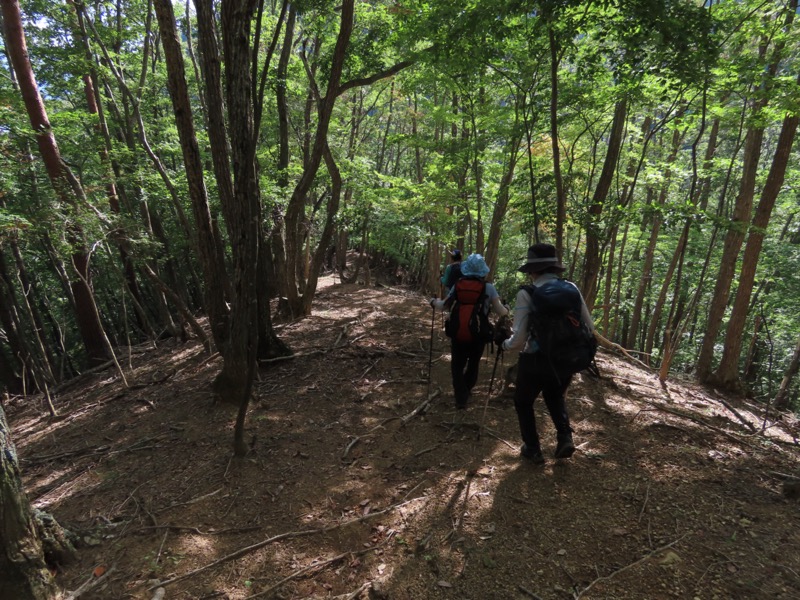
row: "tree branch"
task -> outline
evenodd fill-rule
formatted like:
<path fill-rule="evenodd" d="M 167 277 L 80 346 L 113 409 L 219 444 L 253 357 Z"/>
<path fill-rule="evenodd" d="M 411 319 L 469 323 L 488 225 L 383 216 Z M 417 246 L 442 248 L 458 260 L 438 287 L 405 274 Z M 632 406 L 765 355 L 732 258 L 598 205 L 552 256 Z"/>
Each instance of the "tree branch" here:
<path fill-rule="evenodd" d="M 344 93 L 346 91 L 353 88 L 372 84 L 380 80 L 394 75 L 404 69 L 416 63 L 416 60 L 407 60 L 396 64 L 386 70 L 376 73 L 369 77 L 354 79 L 340 85 L 336 92 L 337 97 Z"/>

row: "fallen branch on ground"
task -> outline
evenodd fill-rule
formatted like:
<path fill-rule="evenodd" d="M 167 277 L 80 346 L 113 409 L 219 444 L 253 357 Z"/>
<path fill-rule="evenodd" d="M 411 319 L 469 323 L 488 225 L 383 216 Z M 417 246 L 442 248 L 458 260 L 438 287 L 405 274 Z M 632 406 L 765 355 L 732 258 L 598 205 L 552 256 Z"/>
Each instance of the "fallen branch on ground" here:
<path fill-rule="evenodd" d="M 603 581 L 607 581 L 627 570 L 636 566 L 648 560 L 657 554 L 675 545 L 687 537 L 688 533 L 670 543 L 660 547 L 654 550 L 640 559 L 621 568 L 613 572 L 609 575 L 599 577 L 593 581 L 586 587 L 574 596 L 574 600 L 578 600 L 596 584 Z"/>
<path fill-rule="evenodd" d="M 209 564 L 186 573 L 158 583 L 147 589 L 151 591 L 159 587 L 164 587 L 182 581 L 207 570 L 248 554 L 280 540 L 297 538 L 326 533 L 385 514 L 424 497 L 417 498 L 394 504 L 382 510 L 370 513 L 366 515 L 322 528 L 300 531 L 282 533 L 240 549 Z"/>
<path fill-rule="evenodd" d="M 542 600 L 539 596 L 530 591 L 521 585 L 518 585 L 518 590 L 527 596 L 534 599 L 535 600 Z"/>
<path fill-rule="evenodd" d="M 289 360 L 312 355 L 319 354 L 327 352 L 327 350 L 314 350 L 309 352 L 297 353 L 286 356 L 281 356 L 273 358 L 267 359 L 259 359 L 258 362 L 260 364 L 265 364 Z"/>
<path fill-rule="evenodd" d="M 215 495 L 222 491 L 225 488 L 219 488 L 214 491 L 194 498 L 187 501 L 172 504 L 168 506 L 162 508 L 156 511 L 158 513 L 164 512 L 164 511 L 181 506 L 190 505 L 198 502 L 204 499 Z"/>
<path fill-rule="evenodd" d="M 427 409 L 433 399 L 440 395 L 442 389 L 438 388 L 428 396 L 425 401 L 424 401 L 408 414 L 401 418 L 403 425 L 407 424 L 411 419 L 422 412 Z"/>
<path fill-rule="evenodd" d="M 377 430 L 383 428 L 387 424 L 392 421 L 400 419 L 400 417 L 391 417 L 386 419 L 361 436 L 355 436 L 347 446 L 344 451 L 341 458 L 343 460 L 346 458 L 350 450 L 362 439 L 370 435 Z"/>
<path fill-rule="evenodd" d="M 35 464 L 39 462 L 44 462 L 56 460 L 63 458 L 83 456 L 106 455 L 111 455 L 126 452 L 130 452 L 151 449 L 156 446 L 140 446 L 146 442 L 159 440 L 158 436 L 152 437 L 140 440 L 129 446 L 116 450 L 112 450 L 110 445 L 96 446 L 90 446 L 76 450 L 50 455 L 42 455 L 25 458 L 20 459 L 27 463 Z"/>
<path fill-rule="evenodd" d="M 350 593 L 345 594 L 333 597 L 333 600 L 354 600 L 364 591 L 371 588 L 373 584 L 372 580 L 363 584 L 356 590 Z"/>
<path fill-rule="evenodd" d="M 504 439 L 499 436 L 499 434 L 491 429 L 484 427 L 483 431 L 487 433 L 491 437 L 492 437 L 501 442 L 513 450 L 517 450 L 517 446 L 516 446 Z"/>
<path fill-rule="evenodd" d="M 757 431 L 756 427 L 746 419 L 731 405 L 724 399 L 720 397 L 713 399 L 719 402 L 732 413 L 736 416 L 738 420 L 746 426 L 752 433 L 756 433 Z"/>
<path fill-rule="evenodd" d="M 429 397 L 408 414 L 402 417 L 389 417 L 374 427 L 364 434 L 354 437 L 348 444 L 342 454 L 341 459 L 344 460 L 347 456 L 352 448 L 363 439 L 394 420 L 401 420 L 403 425 L 407 424 L 412 418 L 426 409 L 432 400 L 440 394 L 441 390 L 437 388 Z"/>
<path fill-rule="evenodd" d="M 256 526 L 228 528 L 212 531 L 203 531 L 198 528 L 193 526 L 173 525 L 157 525 L 155 526 L 143 526 L 131 531 L 132 534 L 149 530 L 156 530 L 165 529 L 180 532 L 186 532 L 204 536 L 211 536 L 250 531 L 263 529 L 263 526 Z"/>
<path fill-rule="evenodd" d="M 650 385 L 648 384 L 623 377 L 614 377 L 615 381 L 618 382 L 628 383 L 639 387 L 643 387 L 661 392 L 663 391 L 663 387 L 659 385 L 659 386 Z"/>
<path fill-rule="evenodd" d="M 642 398 L 636 398 L 640 401 L 655 407 L 658 409 L 668 413 L 691 421 L 718 433 L 738 443 L 754 449 L 759 448 L 755 445 L 751 444 L 737 436 L 722 429 L 708 423 L 698 418 L 674 409 L 669 408 L 659 403 Z"/>
<path fill-rule="evenodd" d="M 595 337 L 597 338 L 599 345 L 608 350 L 619 352 L 639 366 L 651 372 L 656 371 L 652 367 L 631 355 L 625 348 L 609 340 L 597 332 L 595 332 Z"/>
<path fill-rule="evenodd" d="M 79 588 L 74 591 L 67 594 L 65 600 L 77 600 L 80 596 L 96 587 L 107 580 L 111 573 L 115 570 L 115 566 L 112 566 L 97 578 L 93 571 L 88 580 L 82 584 Z"/>
<path fill-rule="evenodd" d="M 363 549 L 356 551 L 350 551 L 342 553 L 330 559 L 317 563 L 312 564 L 297 571 L 286 577 L 262 592 L 246 597 L 249 600 L 265 596 L 274 591 L 285 583 L 301 576 L 310 571 L 321 568 L 339 561 L 349 556 L 359 556 L 378 549 L 387 543 L 392 537 L 391 535 L 379 544 Z"/>

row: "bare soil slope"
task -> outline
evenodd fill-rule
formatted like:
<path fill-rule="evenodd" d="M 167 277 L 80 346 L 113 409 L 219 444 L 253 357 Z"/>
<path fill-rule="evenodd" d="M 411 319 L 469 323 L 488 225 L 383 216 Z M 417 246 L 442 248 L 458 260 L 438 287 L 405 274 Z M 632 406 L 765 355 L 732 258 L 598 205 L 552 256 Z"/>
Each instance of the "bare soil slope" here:
<path fill-rule="evenodd" d="M 514 404 L 497 380 L 485 408 L 495 356 L 486 356 L 476 393 L 467 411 L 455 411 L 449 380 L 448 344 L 435 317 L 432 380 L 428 385 L 431 312 L 422 296 L 405 289 L 335 285 L 323 283 L 312 317 L 279 327 L 297 357 L 262 365 L 248 420 L 249 457 L 231 459 L 233 408 L 214 403 L 208 387 L 221 362 L 192 342 L 133 348 L 126 387 L 113 369 L 83 376 L 61 391 L 55 401 L 63 419 L 50 421 L 41 402 L 17 399 L 7 409 L 31 500 L 79 536 L 79 561 L 58 572 L 61 585 L 87 599 L 153 599 L 163 584 L 166 599 L 316 598 L 416 600 L 420 599 L 723 598 L 797 598 L 800 594 L 800 504 L 781 493 L 785 477 L 799 475 L 798 447 L 787 422 L 764 421 L 760 409 L 686 382 L 671 382 L 663 389 L 652 373 L 602 350 L 597 360 L 604 379 L 577 376 L 568 399 L 578 450 L 570 461 L 552 461 L 555 434 L 539 400 L 536 406 L 547 462 L 542 468 L 520 459 Z"/>

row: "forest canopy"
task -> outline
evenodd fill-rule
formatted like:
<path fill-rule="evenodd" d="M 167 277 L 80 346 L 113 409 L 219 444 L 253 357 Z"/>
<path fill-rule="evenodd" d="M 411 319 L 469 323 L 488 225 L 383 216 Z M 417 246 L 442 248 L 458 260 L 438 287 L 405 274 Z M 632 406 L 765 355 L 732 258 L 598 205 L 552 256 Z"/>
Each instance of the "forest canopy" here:
<path fill-rule="evenodd" d="M 196 336 L 226 359 L 214 390 L 245 410 L 256 361 L 290 353 L 271 323 L 310 314 L 319 274 L 333 272 L 343 281 L 410 285 L 436 295 L 449 248 L 485 254 L 500 294 L 511 299 L 522 281 L 515 269 L 530 243 L 553 242 L 591 308 L 599 334 L 657 370 L 662 380 L 679 372 L 784 408 L 798 408 L 800 345 L 800 174 L 795 136 L 800 116 L 798 1 L 698 0 L 384 1 L 149 0 L 79 1 L 3 0 L 3 50 L 0 57 L 0 378 L 8 394 L 49 390 L 87 368 L 113 359 L 124 379 L 126 347 L 167 337 Z"/>

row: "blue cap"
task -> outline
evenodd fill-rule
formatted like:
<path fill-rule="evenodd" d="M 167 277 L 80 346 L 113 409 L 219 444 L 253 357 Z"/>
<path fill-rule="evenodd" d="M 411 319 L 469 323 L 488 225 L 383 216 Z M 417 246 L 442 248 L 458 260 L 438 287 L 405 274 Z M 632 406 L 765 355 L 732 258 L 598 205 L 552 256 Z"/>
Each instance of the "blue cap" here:
<path fill-rule="evenodd" d="M 461 272 L 463 276 L 472 277 L 484 277 L 488 274 L 490 270 L 482 255 L 478 254 L 471 254 L 461 265 Z"/>

